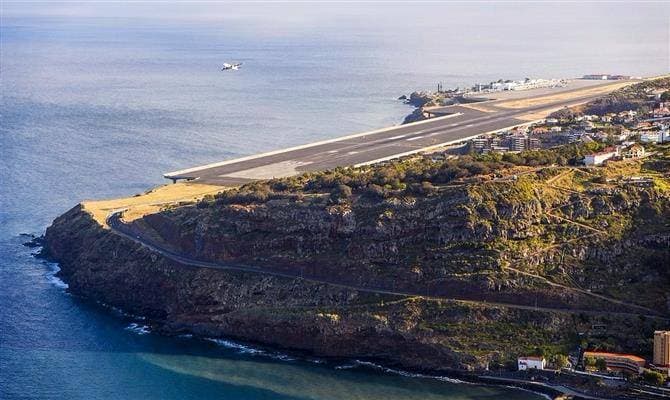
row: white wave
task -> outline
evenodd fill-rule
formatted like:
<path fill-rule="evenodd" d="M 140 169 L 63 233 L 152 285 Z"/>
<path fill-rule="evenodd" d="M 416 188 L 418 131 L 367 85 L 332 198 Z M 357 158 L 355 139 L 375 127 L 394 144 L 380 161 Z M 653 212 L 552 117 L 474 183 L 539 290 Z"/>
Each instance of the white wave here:
<path fill-rule="evenodd" d="M 297 359 L 286 354 L 278 353 L 272 353 L 270 354 L 266 354 L 268 357 L 279 360 L 284 361 L 290 362 L 291 361 L 297 361 Z"/>
<path fill-rule="evenodd" d="M 277 352 L 267 351 L 255 348 L 228 340 L 223 339 L 211 338 L 205 338 L 205 340 L 215 343 L 218 345 L 231 349 L 237 350 L 239 354 L 244 354 L 257 355 L 288 362 L 296 361 L 299 359 L 286 354 Z"/>
<path fill-rule="evenodd" d="M 120 308 L 106 303 L 96 299 L 96 303 L 102 307 L 107 309 L 117 316 L 126 318 L 130 319 L 143 321 L 147 318 L 144 316 L 138 315 L 127 312 Z"/>
<path fill-rule="evenodd" d="M 45 275 L 46 278 L 49 283 L 61 289 L 68 289 L 69 285 L 55 275 L 61 270 L 57 263 L 45 262 L 45 264 L 49 269 Z"/>
<path fill-rule="evenodd" d="M 354 360 L 357 365 L 351 366 L 344 366 L 338 369 L 348 369 L 343 367 L 353 368 L 357 366 L 363 366 L 380 370 L 384 372 L 412 378 L 419 378 L 434 379 L 439 380 L 445 382 L 461 384 L 470 384 L 470 382 L 444 376 L 426 375 L 427 374 L 414 373 L 385 367 L 381 365 L 366 361 Z"/>
<path fill-rule="evenodd" d="M 144 335 L 150 333 L 150 328 L 146 325 L 142 325 L 135 323 L 130 323 L 125 329 L 137 334 L 142 335 Z"/>
<path fill-rule="evenodd" d="M 265 352 L 259 349 L 251 348 L 253 347 L 243 345 L 235 342 L 223 339 L 211 338 L 205 338 L 205 340 L 215 343 L 218 345 L 228 348 L 238 350 L 239 353 L 248 354 L 265 354 Z"/>

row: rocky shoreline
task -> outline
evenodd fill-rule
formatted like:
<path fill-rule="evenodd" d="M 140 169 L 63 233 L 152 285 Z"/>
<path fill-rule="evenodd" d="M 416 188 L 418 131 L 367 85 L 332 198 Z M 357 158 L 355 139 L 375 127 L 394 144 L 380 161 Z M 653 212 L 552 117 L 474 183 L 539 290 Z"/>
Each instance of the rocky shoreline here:
<path fill-rule="evenodd" d="M 78 205 L 55 220 L 45 234 L 45 255 L 61 264 L 59 275 L 69 286 L 69 291 L 76 295 L 97 300 L 136 315 L 146 316 L 157 333 L 175 335 L 188 333 L 203 337 L 223 337 L 260 343 L 280 348 L 306 351 L 321 357 L 374 359 L 394 367 L 440 371 L 457 369 L 470 370 L 475 359 L 465 358 L 421 338 L 389 329 L 366 312 L 351 312 L 351 321 L 340 321 L 338 315 L 315 311 L 296 314 L 291 309 L 310 308 L 364 307 L 367 303 L 378 304 L 382 298 L 354 291 L 282 278 L 191 267 L 180 265 L 100 226 Z"/>
<path fill-rule="evenodd" d="M 482 98 L 467 98 L 461 95 L 455 95 L 449 92 L 439 92 L 415 91 L 409 95 L 403 95 L 397 98 L 406 104 L 414 107 L 414 110 L 404 118 L 402 124 L 422 121 L 431 118 L 431 114 L 427 111 L 431 107 L 438 107 L 456 105 L 476 102 L 486 100 Z"/>
<path fill-rule="evenodd" d="M 491 372 L 515 370 L 517 356 L 532 354 L 567 355 L 586 338 L 588 346 L 615 345 L 629 352 L 646 351 L 650 335 L 668 322 L 663 287 L 648 287 L 646 281 L 664 282 L 667 271 L 660 267 L 668 253 L 665 221 L 670 199 L 662 187 L 618 187 L 608 191 L 590 189 L 593 172 L 552 165 L 531 169 L 494 160 L 477 161 L 467 156 L 441 162 L 415 157 L 383 165 L 321 172 L 295 177 L 256 182 L 160 210 L 128 216 L 128 222 L 121 221 L 118 206 L 100 210 L 90 203 L 78 205 L 54 220 L 43 237 L 43 254 L 61 265 L 58 274 L 69 286 L 68 292 L 145 318 L 152 331 L 165 335 L 183 335 L 241 341 L 327 359 L 365 360 L 396 370 L 451 376 L 478 382 Z M 527 171 L 520 179 L 488 178 L 485 171 L 514 174 L 519 170 Z M 566 191 L 549 184 L 559 178 L 580 191 Z M 607 327 L 607 344 L 593 327 Z M 581 148 L 565 148 L 565 159 Z M 618 290 L 624 282 L 634 291 Z M 545 154 L 547 165 L 556 154 Z M 648 288 L 641 294 L 633 289 Z"/>
<path fill-rule="evenodd" d="M 288 347 L 283 344 L 270 344 L 266 341 L 251 340 L 248 335 L 241 336 L 228 333 L 215 337 L 209 336 L 204 329 L 197 332 L 189 327 L 172 323 L 167 325 L 165 318 L 148 309 L 135 307 L 136 303 L 122 305 L 122 302 L 108 303 L 93 296 L 90 292 L 75 284 L 76 272 L 71 268 L 65 269 L 61 268 L 54 274 L 63 282 L 58 286 L 86 302 L 91 302 L 107 310 L 111 310 L 130 321 L 135 321 L 130 324 L 138 334 L 154 333 L 166 336 L 179 337 L 188 337 L 198 340 L 211 341 L 219 345 L 220 341 L 225 342 L 225 347 L 242 349 L 246 351 L 281 360 L 308 360 L 314 362 L 331 364 L 335 369 L 339 365 L 347 365 L 352 364 L 352 368 L 367 368 L 380 370 L 387 373 L 410 377 L 444 380 L 456 383 L 511 387 L 524 390 L 551 398 L 560 398 L 564 393 L 557 389 L 547 386 L 539 386 L 530 382 L 500 382 L 479 372 L 464 369 L 438 368 L 394 362 L 388 359 L 374 356 L 329 354 L 305 350 L 301 347 Z M 64 248 L 58 246 L 54 253 L 54 247 L 49 245 L 59 234 L 53 226 L 47 230 L 47 234 L 39 237 L 33 236 L 24 245 L 28 247 L 41 249 L 35 256 L 60 265 L 72 265 L 68 262 L 74 254 L 69 252 L 63 253 Z M 115 235 L 110 231 L 98 226 L 90 226 L 101 235 Z M 83 211 L 77 206 L 68 212 L 70 219 Z M 178 268 L 189 268 L 180 264 Z M 157 258 L 151 257 L 152 261 L 157 262 Z M 148 316 L 139 312 L 149 312 Z M 120 254 L 114 253 L 115 258 Z M 81 224 L 77 228 L 84 228 Z M 124 238 L 118 237 L 123 242 Z"/>

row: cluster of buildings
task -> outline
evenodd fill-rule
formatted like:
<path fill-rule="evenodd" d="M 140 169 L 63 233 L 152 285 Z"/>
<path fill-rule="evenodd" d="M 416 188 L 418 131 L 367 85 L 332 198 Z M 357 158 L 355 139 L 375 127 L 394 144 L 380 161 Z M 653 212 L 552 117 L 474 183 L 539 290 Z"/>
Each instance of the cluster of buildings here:
<path fill-rule="evenodd" d="M 541 145 L 540 140 L 524 130 L 514 130 L 501 135 L 488 135 L 482 136 L 472 139 L 471 144 L 473 150 L 480 153 L 499 152 L 518 152 L 528 150 L 540 149 Z"/>
<path fill-rule="evenodd" d="M 617 373 L 621 373 L 625 372 L 633 374 L 641 374 L 646 367 L 659 372 L 668 378 L 670 367 L 670 331 L 658 331 L 654 332 L 653 354 L 652 364 L 648 364 L 645 359 L 636 355 L 596 351 L 585 351 L 582 355 L 582 364 L 585 370 L 596 368 L 591 361 L 602 360 L 607 371 Z M 547 364 L 544 357 L 534 356 L 518 357 L 517 364 L 518 370 L 544 370 Z"/>
<path fill-rule="evenodd" d="M 577 142 L 589 142 L 594 141 L 611 143 L 612 147 L 586 157 L 584 161 L 585 165 L 600 165 L 610 160 L 618 160 L 630 158 L 639 158 L 644 156 L 644 147 L 633 145 L 636 141 L 645 144 L 656 144 L 670 142 L 670 103 L 659 102 L 649 115 L 645 114 L 645 119 L 641 119 L 637 112 L 633 110 L 596 115 L 567 116 L 563 118 L 547 118 L 542 122 L 477 137 L 470 141 L 471 149 L 478 153 L 501 152 L 518 152 L 562 145 Z"/>
<path fill-rule="evenodd" d="M 582 77 L 582 79 L 589 80 L 625 80 L 634 79 L 633 77 L 625 75 L 600 74 L 587 74 Z"/>
<path fill-rule="evenodd" d="M 612 160 L 635 159 L 644 157 L 646 152 L 643 146 L 634 143 L 628 147 L 618 145 L 618 146 L 609 147 L 599 152 L 591 154 L 585 156 L 584 160 L 584 164 L 588 166 L 602 165 L 608 161 Z"/>
<path fill-rule="evenodd" d="M 661 143 L 670 142 L 670 132 L 667 127 L 662 128 L 664 129 L 658 130 L 645 130 L 640 132 L 640 141 L 644 143 L 652 143 L 656 144 Z"/>
<path fill-rule="evenodd" d="M 505 91 L 511 91 L 526 90 L 540 88 L 562 87 L 566 85 L 568 81 L 561 79 L 535 79 L 527 78 L 523 80 L 500 80 L 484 84 L 477 84 L 471 88 L 471 92 L 478 93 L 483 93 Z"/>

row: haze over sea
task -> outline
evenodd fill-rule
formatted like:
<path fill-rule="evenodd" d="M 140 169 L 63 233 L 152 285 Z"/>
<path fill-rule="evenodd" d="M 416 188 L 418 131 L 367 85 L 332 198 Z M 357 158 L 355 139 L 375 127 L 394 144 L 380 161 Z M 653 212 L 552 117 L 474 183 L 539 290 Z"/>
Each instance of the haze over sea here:
<path fill-rule="evenodd" d="M 261 354 L 247 347 L 182 338 L 166 338 L 144 331 L 141 321 L 66 294 L 63 283 L 52 277 L 56 267 L 34 258 L 20 233 L 41 234 L 53 219 L 83 199 L 131 195 L 162 183 L 163 172 L 399 123 L 411 109 L 395 99 L 416 89 L 433 89 L 438 81 L 449 87 L 502 78 L 571 77 L 600 72 L 650 76 L 669 72 L 669 7 L 668 3 L 622 4 L 434 4 L 254 4 L 18 3 L 4 2 L 0 22 L 0 92 L 0 398 L 97 399 L 215 399 L 481 399 L 485 398 L 532 399 L 539 397 L 526 392 L 386 374 L 348 361 L 325 364 L 309 360 L 293 360 L 268 350 Z M 240 71 L 219 71 L 222 62 L 244 62 Z"/>

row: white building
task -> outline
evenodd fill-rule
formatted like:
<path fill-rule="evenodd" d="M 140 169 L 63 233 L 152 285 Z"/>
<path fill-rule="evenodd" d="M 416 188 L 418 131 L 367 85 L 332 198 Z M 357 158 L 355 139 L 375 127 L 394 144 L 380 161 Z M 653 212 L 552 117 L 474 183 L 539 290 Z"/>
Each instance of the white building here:
<path fill-rule="evenodd" d="M 590 74 L 588 75 L 584 75 L 582 78 L 582 79 L 587 80 L 607 80 L 609 79 L 609 75 L 603 74 Z"/>
<path fill-rule="evenodd" d="M 619 155 L 618 148 L 607 148 L 600 152 L 592 154 L 585 156 L 584 160 L 584 164 L 588 166 L 589 165 L 601 165 L 605 161 Z"/>
<path fill-rule="evenodd" d="M 662 143 L 670 141 L 670 134 L 667 130 L 663 130 L 659 131 L 646 132 L 640 134 L 640 141 L 644 143 Z"/>
<path fill-rule="evenodd" d="M 531 369 L 543 370 L 546 364 L 546 360 L 542 357 L 534 356 L 528 356 L 524 357 L 518 357 L 518 370 L 521 371 Z"/>
<path fill-rule="evenodd" d="M 618 134 L 613 135 L 613 139 L 619 142 L 625 141 L 626 140 L 632 136 L 632 134 L 631 132 L 627 130 L 623 130 Z"/>

